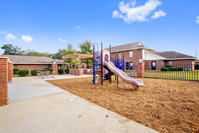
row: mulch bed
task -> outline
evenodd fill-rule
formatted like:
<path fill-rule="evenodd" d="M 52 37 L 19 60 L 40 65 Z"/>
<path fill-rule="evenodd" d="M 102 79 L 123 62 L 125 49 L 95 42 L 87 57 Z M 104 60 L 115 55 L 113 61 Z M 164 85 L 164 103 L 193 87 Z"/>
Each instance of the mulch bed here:
<path fill-rule="evenodd" d="M 120 80 L 118 88 L 116 82 L 114 76 L 113 76 L 111 85 L 108 81 L 104 81 L 104 86 L 98 85 L 93 85 L 91 81 L 91 77 L 83 78 L 70 79 L 50 80 L 46 81 L 83 98 L 94 103 L 128 118 L 138 122 L 147 126 L 160 132 L 166 133 L 181 132 L 199 132 L 199 82 L 185 81 L 174 80 L 154 79 L 147 78 L 143 79 L 144 87 L 141 87 L 136 90 L 132 88 L 132 86 Z"/>

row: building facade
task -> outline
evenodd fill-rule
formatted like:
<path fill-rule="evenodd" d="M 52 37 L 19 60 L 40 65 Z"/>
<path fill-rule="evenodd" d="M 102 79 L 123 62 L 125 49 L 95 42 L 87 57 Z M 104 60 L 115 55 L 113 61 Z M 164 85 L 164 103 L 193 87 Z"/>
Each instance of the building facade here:
<path fill-rule="evenodd" d="M 137 43 L 132 43 L 118 46 L 112 47 L 111 48 L 111 55 L 113 59 L 117 59 L 117 55 L 119 59 L 124 59 L 124 61 L 126 64 L 134 69 L 136 69 L 137 64 L 139 61 L 143 61 L 145 64 L 145 69 L 148 70 L 159 70 L 166 65 L 171 65 L 177 67 L 184 67 L 187 69 L 194 70 L 194 67 L 196 58 L 188 55 L 183 54 L 178 52 L 172 51 L 158 52 L 145 46 L 140 42 L 135 42 Z M 110 50 L 110 48 L 106 48 L 106 50 Z"/>
<path fill-rule="evenodd" d="M 0 57 L 8 57 L 11 62 L 13 62 L 13 66 L 14 68 L 18 68 L 22 70 L 41 70 L 47 67 L 51 69 L 53 64 L 57 64 L 57 68 L 59 69 L 60 68 L 65 68 L 66 64 L 64 63 L 63 65 L 63 60 L 53 59 L 49 58 L 51 57 L 37 56 L 31 56 L 15 55 L 0 55 Z"/>

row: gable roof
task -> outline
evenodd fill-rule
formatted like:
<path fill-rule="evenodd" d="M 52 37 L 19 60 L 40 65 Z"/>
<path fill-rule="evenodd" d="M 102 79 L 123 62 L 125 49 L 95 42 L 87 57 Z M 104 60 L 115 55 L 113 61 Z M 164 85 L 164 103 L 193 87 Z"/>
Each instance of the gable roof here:
<path fill-rule="evenodd" d="M 131 43 L 122 45 L 116 46 L 111 47 L 111 52 L 117 52 L 130 50 L 139 49 L 144 49 L 142 48 L 148 49 L 152 51 L 156 51 L 151 49 L 150 49 L 146 47 L 140 42 L 134 42 L 136 43 Z M 109 50 L 109 48 L 104 49 L 107 50 Z"/>
<path fill-rule="evenodd" d="M 0 57 L 8 57 L 11 62 L 12 60 L 13 64 L 54 64 L 52 63 L 56 62 L 56 64 L 63 64 L 63 60 L 53 59 L 49 58 L 51 57 L 37 56 L 31 56 L 15 55 L 0 55 Z"/>
<path fill-rule="evenodd" d="M 195 57 L 184 54 L 178 52 L 172 51 L 166 51 L 162 52 L 155 52 L 154 54 L 158 55 L 162 57 L 166 58 L 166 60 L 170 60 L 173 59 L 171 60 L 178 59 L 197 59 Z"/>

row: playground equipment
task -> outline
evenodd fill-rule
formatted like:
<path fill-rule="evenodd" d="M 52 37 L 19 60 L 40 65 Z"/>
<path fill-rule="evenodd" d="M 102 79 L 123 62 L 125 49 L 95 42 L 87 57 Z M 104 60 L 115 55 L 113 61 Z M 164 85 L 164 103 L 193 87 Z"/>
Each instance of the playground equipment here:
<path fill-rule="evenodd" d="M 130 68 L 129 67 L 125 65 L 124 59 L 124 55 L 123 54 L 123 59 L 119 59 L 117 54 L 117 58 L 113 59 L 111 56 L 111 45 L 109 51 L 107 50 L 103 50 L 103 46 L 101 42 L 101 51 L 99 51 L 99 46 L 96 42 L 93 46 L 93 80 L 92 78 L 93 84 L 100 83 L 103 85 L 103 80 L 109 80 L 110 84 L 111 82 L 111 76 L 115 74 L 115 75 L 117 78 L 117 86 L 119 86 L 119 82 L 118 77 L 122 79 L 123 81 L 128 83 L 132 85 L 134 89 L 135 88 L 138 88 L 139 86 L 143 86 L 143 81 L 140 79 L 136 79 L 133 71 L 132 69 L 132 73 L 131 73 L 130 69 L 128 69 L 130 73 L 130 78 L 124 71 L 124 66 L 126 66 L 126 68 Z M 102 68 L 105 68 L 108 72 L 109 73 L 105 74 L 105 70 Z M 133 72 L 134 78 L 132 78 L 132 74 Z"/>

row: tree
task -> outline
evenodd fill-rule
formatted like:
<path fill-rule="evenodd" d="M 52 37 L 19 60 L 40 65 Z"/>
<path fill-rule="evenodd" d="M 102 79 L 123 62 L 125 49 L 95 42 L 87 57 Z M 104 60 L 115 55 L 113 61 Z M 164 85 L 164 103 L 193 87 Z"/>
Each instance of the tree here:
<path fill-rule="evenodd" d="M 82 54 L 92 54 L 93 50 L 91 49 L 92 45 L 91 41 L 87 41 L 86 39 L 86 41 L 80 44 L 79 45 L 80 49 Z"/>
<path fill-rule="evenodd" d="M 20 48 L 16 46 L 14 46 L 11 44 L 5 44 L 0 48 L 3 49 L 4 49 L 4 53 L 2 54 L 7 55 L 21 55 L 20 50 Z"/>
<path fill-rule="evenodd" d="M 79 51 L 83 54 L 92 54 L 93 52 L 94 51 L 90 48 L 92 48 L 92 44 L 91 41 L 87 41 L 86 39 L 86 41 L 80 44 L 79 45 L 81 51 Z M 88 65 L 88 64 L 92 63 L 92 59 L 84 59 L 80 61 L 82 62 Z"/>
<path fill-rule="evenodd" d="M 75 49 L 74 49 L 72 44 L 68 44 L 66 49 L 67 50 L 63 51 L 63 55 L 75 54 L 73 53 L 75 53 Z M 72 58 L 68 58 L 66 62 L 70 65 L 73 65 L 74 63 L 74 59 Z"/>
<path fill-rule="evenodd" d="M 25 51 L 26 52 L 20 51 L 24 54 L 22 55 L 35 56 L 41 56 L 52 57 L 53 54 L 46 52 L 42 53 L 34 51 L 36 50 L 29 49 Z"/>
<path fill-rule="evenodd" d="M 57 53 L 56 53 L 51 57 L 54 59 L 58 59 L 62 60 L 62 57 L 65 52 L 66 54 L 66 50 L 64 49 L 59 49 Z"/>
<path fill-rule="evenodd" d="M 75 49 L 74 49 L 72 44 L 68 44 L 66 49 L 63 53 L 63 55 L 73 54 L 76 53 Z"/>

